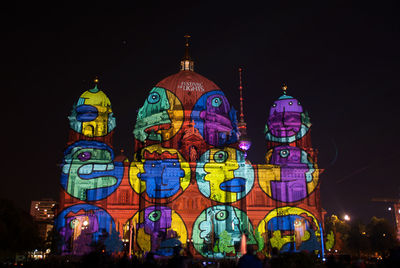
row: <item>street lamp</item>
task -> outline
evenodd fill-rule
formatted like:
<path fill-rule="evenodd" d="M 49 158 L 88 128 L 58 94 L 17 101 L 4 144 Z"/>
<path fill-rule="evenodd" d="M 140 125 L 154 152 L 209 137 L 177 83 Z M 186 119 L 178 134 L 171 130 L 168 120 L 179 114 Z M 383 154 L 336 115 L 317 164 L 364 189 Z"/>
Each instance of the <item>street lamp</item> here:
<path fill-rule="evenodd" d="M 350 216 L 346 214 L 344 216 L 344 220 L 346 221 L 350 221 Z"/>

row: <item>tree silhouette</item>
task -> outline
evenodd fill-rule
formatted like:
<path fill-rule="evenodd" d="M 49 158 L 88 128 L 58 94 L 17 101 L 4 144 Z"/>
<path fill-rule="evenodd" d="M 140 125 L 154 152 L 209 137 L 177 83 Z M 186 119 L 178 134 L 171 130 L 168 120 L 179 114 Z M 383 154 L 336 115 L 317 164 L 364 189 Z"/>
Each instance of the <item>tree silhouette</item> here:
<path fill-rule="evenodd" d="M 378 252 L 382 256 L 386 256 L 389 252 L 389 250 L 395 247 L 398 243 L 396 239 L 394 227 L 385 219 L 383 218 L 372 217 L 370 221 L 367 226 L 367 230 L 366 232 L 371 242 L 371 248 L 374 252 Z"/>
<path fill-rule="evenodd" d="M 21 209 L 15 206 L 13 202 L 5 199 L 0 199 L 0 257 L 8 257 L 15 256 L 15 253 L 35 249 L 35 247 L 40 246 L 41 242 L 37 228 L 33 221 L 32 217 L 27 213 Z"/>

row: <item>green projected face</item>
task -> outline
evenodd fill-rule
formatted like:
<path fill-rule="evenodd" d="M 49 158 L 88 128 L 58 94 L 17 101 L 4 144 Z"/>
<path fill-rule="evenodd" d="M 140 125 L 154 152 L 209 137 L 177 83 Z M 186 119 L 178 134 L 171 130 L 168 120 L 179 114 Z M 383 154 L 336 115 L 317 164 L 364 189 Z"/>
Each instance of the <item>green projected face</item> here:
<path fill-rule="evenodd" d="M 171 139 L 180 129 L 183 123 L 183 109 L 180 100 L 171 92 L 162 88 L 155 87 L 150 92 L 143 106 L 139 110 L 134 131 L 134 137 L 142 142 L 146 140 L 163 141 Z"/>
<path fill-rule="evenodd" d="M 122 162 L 113 162 L 113 152 L 110 147 L 103 143 L 92 141 L 80 141 L 68 147 L 65 153 L 61 179 L 61 184 L 68 194 L 81 200 L 94 201 L 102 199 L 110 195 L 119 185 L 122 179 L 124 170 Z"/>
<path fill-rule="evenodd" d="M 193 239 L 195 249 L 204 257 L 217 258 L 222 258 L 226 256 L 236 256 L 240 251 L 241 240 L 246 238 L 247 244 L 257 244 L 253 232 L 253 227 L 247 215 L 242 211 L 235 207 L 227 205 L 218 205 L 205 209 L 199 216 L 194 223 L 192 239 Z"/>

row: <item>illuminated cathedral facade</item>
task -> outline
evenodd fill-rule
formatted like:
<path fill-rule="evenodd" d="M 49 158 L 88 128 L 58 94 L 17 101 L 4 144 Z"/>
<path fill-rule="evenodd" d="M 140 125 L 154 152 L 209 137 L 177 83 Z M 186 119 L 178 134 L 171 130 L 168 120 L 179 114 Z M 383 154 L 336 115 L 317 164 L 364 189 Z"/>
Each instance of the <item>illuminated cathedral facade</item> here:
<path fill-rule="evenodd" d="M 243 254 L 243 244 L 253 244 L 259 253 L 268 255 L 273 247 L 283 252 L 322 251 L 325 240 L 322 228 L 324 213 L 320 203 L 319 176 L 320 171 L 317 166 L 317 151 L 311 147 L 310 129 L 311 125 L 309 117 L 298 100 L 286 94 L 286 86 L 282 95 L 271 104 L 270 111 L 261 122 L 265 122 L 265 136 L 267 143 L 265 164 L 252 164 L 246 158 L 246 152 L 252 144 L 247 136 L 243 112 L 242 83 L 239 88 L 241 101 L 239 118 L 223 92 L 215 83 L 195 72 L 186 43 L 186 52 L 181 64 L 181 70 L 157 83 L 150 91 L 138 113 L 133 133 L 135 150 L 132 161 L 122 155 L 116 156 L 113 147 L 113 131 L 117 127 L 109 99 L 96 83 L 95 87 L 83 93 L 75 104 L 69 117 L 70 133 L 62 164 L 60 206 L 56 222 L 56 232 L 61 236 L 60 253 L 66 255 L 83 255 L 100 246 L 109 253 L 125 252 L 139 256 L 152 252 L 158 256 L 171 256 L 177 247 L 187 248 L 194 256 L 208 258 L 220 258 L 237 257 Z"/>

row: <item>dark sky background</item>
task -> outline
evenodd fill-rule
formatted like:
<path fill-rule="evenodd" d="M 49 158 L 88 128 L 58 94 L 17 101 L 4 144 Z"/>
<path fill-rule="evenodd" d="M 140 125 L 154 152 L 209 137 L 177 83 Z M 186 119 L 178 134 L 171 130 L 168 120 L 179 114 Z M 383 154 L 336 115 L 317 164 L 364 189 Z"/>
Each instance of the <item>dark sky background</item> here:
<path fill-rule="evenodd" d="M 133 151 L 133 130 L 137 110 L 143 103 L 152 86 L 165 77 L 177 72 L 184 50 L 184 34 L 191 34 L 191 54 L 195 62 L 195 71 L 215 82 L 225 93 L 232 104 L 239 109 L 238 78 L 237 67 L 244 66 L 245 111 L 249 134 L 254 142 L 248 154 L 252 163 L 264 163 L 266 148 L 263 131 L 270 106 L 281 94 L 281 84 L 286 81 L 289 94 L 299 99 L 312 118 L 312 145 L 319 150 L 319 166 L 326 171 L 320 176 L 322 205 L 327 211 L 341 216 L 346 212 L 353 218 L 360 218 L 366 222 L 373 215 L 390 219 L 391 215 L 387 210 L 388 204 L 371 202 L 372 197 L 399 198 L 400 185 L 399 166 L 400 160 L 399 149 L 400 24 L 397 7 L 389 2 L 315 1 L 292 5 L 285 1 L 261 6 L 244 0 L 241 4 L 197 1 L 202 4 L 176 4 L 166 1 L 139 6 L 132 1 L 120 2 L 109 1 L 109 5 L 73 3 L 42 6 L 36 2 L 30 5 L 22 4 L 1 8 L 1 82 L 2 103 L 1 138 L 4 146 L 2 162 L 0 197 L 14 200 L 18 206 L 28 210 L 30 201 L 48 197 L 58 199 L 61 162 L 69 127 L 67 117 L 81 93 L 93 86 L 92 79 L 97 74 L 100 78 L 99 86 L 110 98 L 117 121 L 114 143 L 116 152 L 123 148 L 131 160 Z"/>

